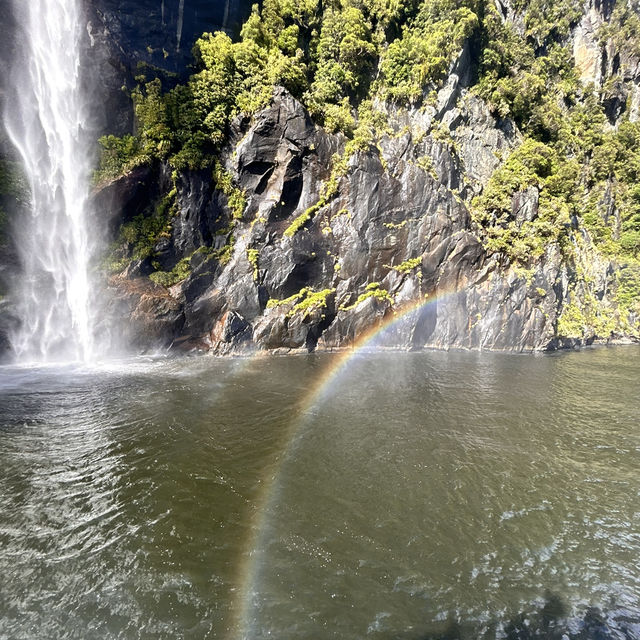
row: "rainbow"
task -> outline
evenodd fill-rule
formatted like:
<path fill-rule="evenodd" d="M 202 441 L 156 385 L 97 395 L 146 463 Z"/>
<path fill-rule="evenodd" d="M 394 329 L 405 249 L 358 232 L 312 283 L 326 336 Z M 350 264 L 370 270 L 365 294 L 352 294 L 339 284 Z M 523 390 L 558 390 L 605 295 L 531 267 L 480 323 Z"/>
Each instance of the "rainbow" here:
<path fill-rule="evenodd" d="M 257 504 L 255 520 L 253 527 L 255 534 L 245 561 L 240 567 L 239 592 L 240 602 L 238 606 L 237 622 L 234 626 L 234 639 L 249 640 L 253 635 L 250 628 L 250 615 L 253 593 L 259 570 L 258 553 L 267 525 L 266 519 L 270 506 L 274 504 L 277 497 L 278 480 L 284 464 L 294 450 L 306 421 L 314 407 L 327 395 L 333 385 L 347 369 L 350 363 L 367 349 L 375 348 L 377 339 L 400 323 L 412 314 L 460 293 L 459 289 L 442 292 L 408 304 L 392 312 L 379 323 L 364 332 L 346 348 L 340 350 L 340 355 L 326 370 L 301 401 L 299 411 L 300 419 L 292 423 L 292 427 L 286 437 L 286 443 L 281 454 L 276 461 L 265 482 L 262 495 Z"/>

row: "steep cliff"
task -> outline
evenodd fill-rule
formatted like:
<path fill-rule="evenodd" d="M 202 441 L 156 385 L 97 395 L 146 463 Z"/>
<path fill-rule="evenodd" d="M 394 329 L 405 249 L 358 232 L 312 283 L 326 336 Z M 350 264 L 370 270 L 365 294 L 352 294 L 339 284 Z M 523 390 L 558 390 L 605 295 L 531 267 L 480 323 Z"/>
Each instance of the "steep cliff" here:
<path fill-rule="evenodd" d="M 251 15 L 236 46 L 221 36 L 199 43 L 196 72 L 188 81 L 147 73 L 133 93 L 137 116 L 136 137 L 103 139 L 103 161 L 93 202 L 114 240 L 105 261 L 110 293 L 105 312 L 126 320 L 129 342 L 140 349 L 168 346 L 225 353 L 256 349 L 309 349 L 347 346 L 383 325 L 392 325 L 379 338 L 381 344 L 406 348 L 447 347 L 513 350 L 542 350 L 600 342 L 637 340 L 640 329 L 640 221 L 636 180 L 640 171 L 640 22 L 636 5 L 619 2 L 471 2 L 407 3 L 393 10 L 372 0 L 321 5 L 313 0 L 294 10 L 272 0 Z M 128 52 L 124 17 L 111 5 L 108 21 L 127 66 L 141 54 Z M 151 64 L 161 47 L 176 46 L 173 29 L 150 45 Z M 112 130 L 120 134 L 129 126 L 121 121 Z"/>

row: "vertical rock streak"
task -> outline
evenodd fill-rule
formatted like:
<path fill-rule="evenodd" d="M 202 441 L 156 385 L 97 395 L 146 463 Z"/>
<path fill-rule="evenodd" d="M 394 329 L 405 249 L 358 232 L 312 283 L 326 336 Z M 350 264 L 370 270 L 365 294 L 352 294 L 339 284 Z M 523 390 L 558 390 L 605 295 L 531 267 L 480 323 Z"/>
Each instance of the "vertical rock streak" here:
<path fill-rule="evenodd" d="M 15 0 L 14 5 L 22 30 L 21 47 L 15 58 L 5 117 L 7 132 L 21 156 L 31 191 L 31 215 L 21 222 L 17 231 L 24 273 L 18 292 L 21 325 L 11 338 L 16 355 L 21 361 L 90 360 L 93 352 L 90 305 L 89 265 L 91 254 L 87 215 L 89 156 L 88 141 L 84 131 L 87 115 L 80 82 L 80 11 L 77 0 Z"/>

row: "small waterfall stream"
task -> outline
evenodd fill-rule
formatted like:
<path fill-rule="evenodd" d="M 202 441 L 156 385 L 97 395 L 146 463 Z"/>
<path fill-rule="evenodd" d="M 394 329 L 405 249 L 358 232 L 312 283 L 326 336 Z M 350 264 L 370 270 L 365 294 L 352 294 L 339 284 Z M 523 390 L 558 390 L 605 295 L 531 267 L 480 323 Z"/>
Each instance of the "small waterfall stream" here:
<path fill-rule="evenodd" d="M 79 0 L 14 0 L 13 5 L 21 30 L 20 45 L 14 60 L 4 119 L 8 135 L 21 156 L 31 192 L 31 216 L 21 221 L 16 232 L 24 273 L 16 294 L 22 324 L 12 337 L 14 351 L 19 362 L 44 362 L 64 360 L 90 361 L 94 354 L 89 267 L 92 250 L 88 202 L 91 159 L 89 140 L 86 134 L 87 112 L 86 100 L 81 89 L 80 64 L 81 9 Z"/>

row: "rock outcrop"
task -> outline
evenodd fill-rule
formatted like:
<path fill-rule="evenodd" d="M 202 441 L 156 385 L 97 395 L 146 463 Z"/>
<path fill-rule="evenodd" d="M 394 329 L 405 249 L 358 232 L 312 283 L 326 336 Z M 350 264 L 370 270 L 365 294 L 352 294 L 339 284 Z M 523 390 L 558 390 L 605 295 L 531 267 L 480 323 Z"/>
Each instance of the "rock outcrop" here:
<path fill-rule="evenodd" d="M 350 159 L 347 173 L 339 179 L 337 194 L 294 235 L 284 233 L 293 221 L 318 202 L 323 185 L 330 178 L 332 157 L 344 150 L 344 139 L 315 126 L 302 106 L 283 89 L 277 91 L 270 106 L 256 115 L 251 122 L 236 121 L 234 137 L 222 158 L 248 200 L 242 221 L 236 221 L 228 263 L 197 252 L 233 220 L 224 195 L 217 191 L 209 175 L 188 172 L 180 177 L 172 236 L 155 249 L 168 270 L 182 258 L 192 256 L 190 275 L 163 293 L 132 292 L 127 280 L 112 280 L 116 300 L 126 302 L 139 347 L 149 346 L 149 336 L 162 339 L 165 346 L 204 349 L 219 353 L 258 349 L 330 349 L 348 346 L 375 332 L 376 327 L 389 326 L 377 336 L 375 344 L 414 349 L 426 347 L 528 351 L 561 347 L 555 337 L 558 317 L 572 274 L 553 245 L 532 269 L 525 273 L 484 248 L 475 234 L 467 203 L 472 194 L 481 190 L 498 164 L 496 153 L 517 145 L 519 135 L 511 123 L 496 121 L 482 102 L 458 86 L 441 91 L 441 103 L 455 103 L 443 113 L 451 141 L 441 141 L 419 134 L 437 114 L 437 107 L 398 116 L 396 133 L 383 138 L 380 147 L 360 151 Z M 533 190 L 514 196 L 514 216 L 525 219 L 537 216 L 537 192 Z M 116 191 L 135 194 L 140 175 L 130 174 Z M 608 264 L 591 265 L 602 288 L 606 286 Z M 137 195 L 122 204 L 126 212 Z"/>

